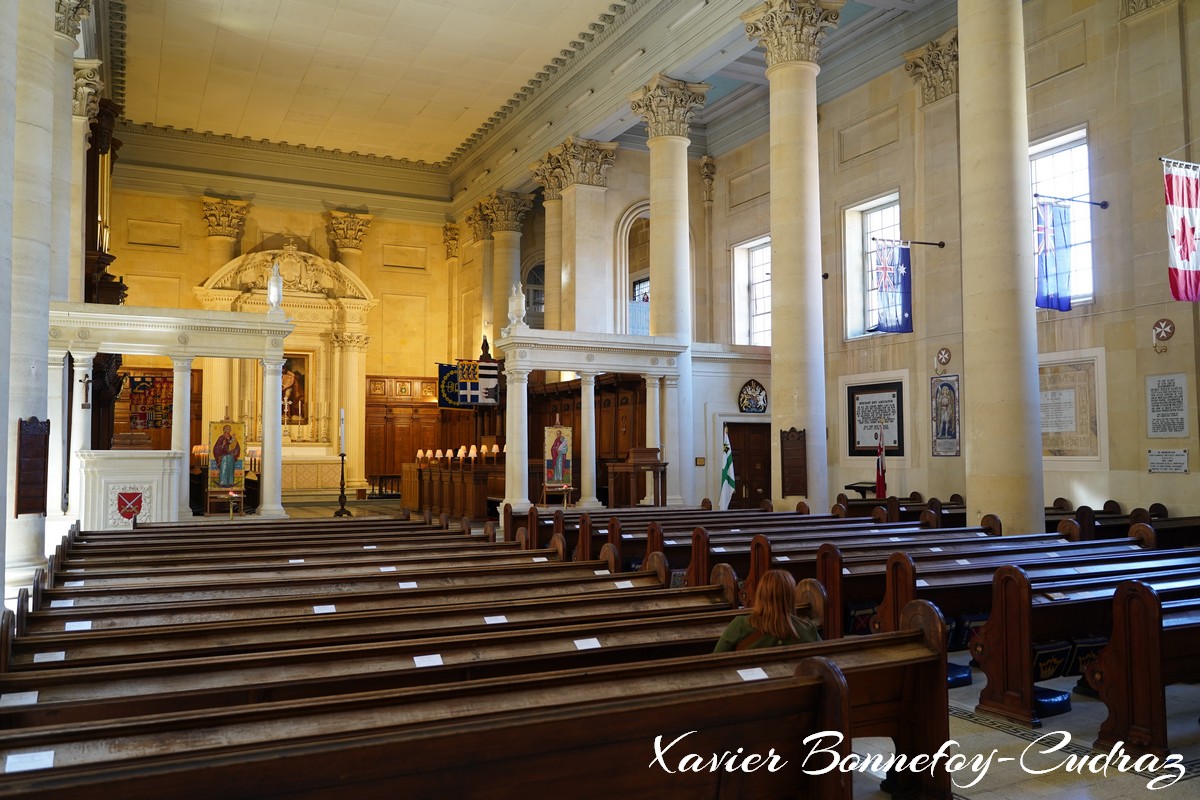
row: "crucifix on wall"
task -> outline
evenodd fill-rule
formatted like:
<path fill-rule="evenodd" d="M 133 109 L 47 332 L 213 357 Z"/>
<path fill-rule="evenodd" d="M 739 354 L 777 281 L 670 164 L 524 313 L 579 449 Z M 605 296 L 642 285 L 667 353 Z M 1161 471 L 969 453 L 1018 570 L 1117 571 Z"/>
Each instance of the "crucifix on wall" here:
<path fill-rule="evenodd" d="M 78 381 L 83 385 L 83 401 L 81 405 L 81 409 L 91 409 L 89 398 L 89 389 L 93 380 L 90 376 L 86 375 Z"/>

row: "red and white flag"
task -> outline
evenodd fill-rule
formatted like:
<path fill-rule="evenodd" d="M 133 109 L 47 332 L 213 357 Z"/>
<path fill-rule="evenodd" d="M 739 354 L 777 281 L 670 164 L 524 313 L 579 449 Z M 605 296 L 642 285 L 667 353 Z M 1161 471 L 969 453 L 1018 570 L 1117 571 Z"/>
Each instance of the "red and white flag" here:
<path fill-rule="evenodd" d="M 1196 302 L 1200 300 L 1200 256 L 1198 252 L 1198 228 L 1200 224 L 1200 164 L 1164 160 L 1165 201 L 1169 240 L 1169 278 L 1172 295 L 1175 300 Z"/>
<path fill-rule="evenodd" d="M 875 491 L 877 499 L 887 498 L 886 481 L 884 433 L 884 424 L 881 419 L 878 435 L 877 457 L 876 470 L 876 486 Z"/>

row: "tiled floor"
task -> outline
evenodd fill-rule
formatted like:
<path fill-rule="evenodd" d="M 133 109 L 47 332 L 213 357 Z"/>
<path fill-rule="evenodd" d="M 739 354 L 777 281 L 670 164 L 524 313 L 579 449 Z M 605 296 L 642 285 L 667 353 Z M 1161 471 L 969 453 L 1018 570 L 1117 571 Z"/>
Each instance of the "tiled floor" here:
<path fill-rule="evenodd" d="M 1129 798 L 1195 799 L 1200 793 L 1200 685 L 1169 686 L 1167 707 L 1173 712 L 1168 726 L 1172 752 L 1182 756 L 1185 776 L 1167 787 L 1151 790 L 1147 785 L 1157 777 L 1176 774 L 1179 770 L 1151 773 L 1122 773 L 1111 767 L 1107 775 L 1087 770 L 1095 761 L 1086 762 L 1082 774 L 1062 765 L 1073 757 L 1076 765 L 1080 759 L 1099 756 L 1090 749 L 1106 713 L 1101 701 L 1074 693 L 1071 712 L 1044 719 L 1042 728 L 1035 730 L 974 712 L 979 693 L 986 680 L 981 672 L 974 670 L 974 685 L 950 690 L 950 736 L 957 744 L 953 751 L 969 756 L 994 754 L 988 769 L 975 772 L 964 770 L 954 775 L 956 797 L 972 800 L 1000 800 L 1052 797 L 1056 800 L 1115 800 Z M 889 796 L 878 789 L 878 782 L 874 776 L 855 780 L 855 797 L 861 800 L 883 800 Z M 890 753 L 890 739 L 861 739 L 854 742 L 856 753 Z M 1071 677 L 1047 682 L 1043 685 L 1068 691 L 1078 679 Z M 1065 742 L 1068 734 L 1070 742 L 1049 755 L 1042 752 Z M 1032 774 L 1045 769 L 1045 774 Z"/>

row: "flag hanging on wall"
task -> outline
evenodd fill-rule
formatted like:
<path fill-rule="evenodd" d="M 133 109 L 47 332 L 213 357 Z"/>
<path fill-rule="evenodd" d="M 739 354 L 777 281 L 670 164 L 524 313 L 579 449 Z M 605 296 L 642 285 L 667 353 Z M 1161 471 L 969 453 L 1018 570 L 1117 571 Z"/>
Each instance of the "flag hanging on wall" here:
<path fill-rule="evenodd" d="M 728 509 L 736 486 L 732 453 L 727 430 L 725 429 L 723 439 L 723 450 L 722 469 L 720 479 L 720 489 L 718 509 Z"/>
<path fill-rule="evenodd" d="M 1035 305 L 1039 308 L 1066 311 L 1071 309 L 1070 262 L 1070 210 L 1064 204 L 1038 203 L 1036 207 L 1036 240 L 1037 272 Z"/>
<path fill-rule="evenodd" d="M 878 303 L 878 324 L 875 330 L 879 332 L 903 333 L 912 331 L 911 264 L 910 247 L 881 239 L 877 244 L 876 255 L 876 288 Z"/>
<path fill-rule="evenodd" d="M 480 393 L 479 405 L 499 405 L 499 366 L 496 362 L 488 361 L 479 361 L 478 366 L 478 374 Z"/>
<path fill-rule="evenodd" d="M 459 403 L 458 372 L 456 364 L 446 364 L 438 363 L 438 407 L 453 408 L 461 408 L 463 404 Z"/>
<path fill-rule="evenodd" d="M 1200 257 L 1197 253 L 1197 228 L 1200 224 L 1200 165 L 1183 162 L 1164 160 L 1165 201 L 1169 240 L 1169 279 L 1172 295 L 1175 300 L 1194 302 L 1200 300 Z"/>
<path fill-rule="evenodd" d="M 475 405 L 480 403 L 481 397 L 479 374 L 479 362 L 471 360 L 457 360 L 458 388 L 458 402 L 463 405 Z"/>
<path fill-rule="evenodd" d="M 881 419 L 878 437 L 876 471 L 875 492 L 877 499 L 887 498 L 886 479 L 884 435 L 885 431 L 883 422 Z"/>

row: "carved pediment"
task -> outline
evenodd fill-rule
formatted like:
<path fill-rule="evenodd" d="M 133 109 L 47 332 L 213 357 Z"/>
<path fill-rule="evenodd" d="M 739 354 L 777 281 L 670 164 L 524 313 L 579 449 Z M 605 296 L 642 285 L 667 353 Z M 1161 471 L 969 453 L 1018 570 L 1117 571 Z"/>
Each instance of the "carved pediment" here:
<path fill-rule="evenodd" d="M 273 265 L 277 262 L 282 276 L 285 299 L 298 294 L 323 296 L 333 299 L 373 300 L 372 294 L 359 278 L 339 264 L 311 253 L 301 252 L 293 246 L 284 249 L 262 251 L 248 254 L 229 262 L 203 284 L 202 290 L 233 290 L 243 293 L 266 292 L 267 282 L 271 275 Z"/>

